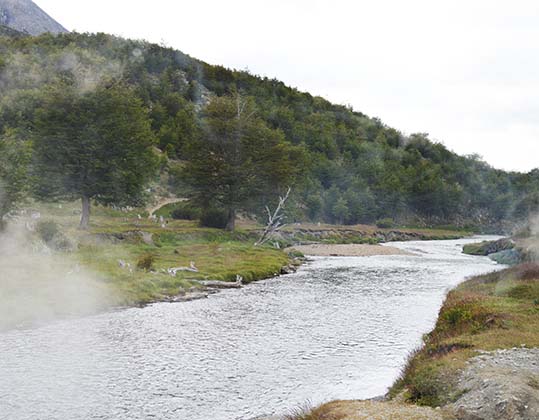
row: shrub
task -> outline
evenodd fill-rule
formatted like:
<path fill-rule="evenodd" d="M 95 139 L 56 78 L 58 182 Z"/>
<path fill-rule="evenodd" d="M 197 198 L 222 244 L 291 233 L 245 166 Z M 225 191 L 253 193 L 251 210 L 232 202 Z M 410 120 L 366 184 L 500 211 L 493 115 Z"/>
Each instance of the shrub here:
<path fill-rule="evenodd" d="M 284 417 L 285 420 L 337 420 L 337 417 L 328 413 L 328 404 L 317 408 L 312 408 L 310 403 L 306 403 L 306 404 L 295 409 L 289 414 Z"/>
<path fill-rule="evenodd" d="M 137 261 L 137 268 L 143 270 L 150 271 L 153 267 L 155 260 L 155 256 L 152 254 L 148 253 L 140 256 Z"/>
<path fill-rule="evenodd" d="M 417 368 L 409 378 L 409 382 L 407 385 L 410 396 L 410 400 L 420 405 L 425 405 L 434 407 L 442 405 L 451 399 L 450 394 L 451 394 L 450 389 L 448 389 L 447 379 L 443 373 L 438 370 L 435 366 L 425 365 L 420 365 Z"/>
<path fill-rule="evenodd" d="M 58 224 L 50 219 L 46 221 L 39 221 L 36 227 L 36 231 L 41 239 L 46 243 L 51 243 L 56 236 L 60 234 L 60 230 Z"/>
<path fill-rule="evenodd" d="M 384 218 L 377 221 L 376 222 L 376 226 L 379 228 L 393 228 L 395 225 L 395 223 L 393 219 L 389 218 Z"/>
<path fill-rule="evenodd" d="M 187 203 L 179 203 L 171 212 L 171 217 L 176 220 L 198 220 L 201 216 L 201 210 L 191 204 Z"/>
<path fill-rule="evenodd" d="M 515 267 L 514 271 L 516 279 L 521 280 L 539 280 L 539 264 L 535 263 L 526 263 Z"/>
<path fill-rule="evenodd" d="M 516 299 L 528 299 L 535 300 L 539 299 L 539 286 L 530 284 L 521 284 L 514 287 L 507 291 L 507 296 Z"/>
<path fill-rule="evenodd" d="M 205 227 L 209 227 L 223 229 L 227 226 L 228 216 L 226 211 L 221 209 L 209 208 L 211 209 L 204 210 L 201 215 L 200 220 L 200 224 Z"/>

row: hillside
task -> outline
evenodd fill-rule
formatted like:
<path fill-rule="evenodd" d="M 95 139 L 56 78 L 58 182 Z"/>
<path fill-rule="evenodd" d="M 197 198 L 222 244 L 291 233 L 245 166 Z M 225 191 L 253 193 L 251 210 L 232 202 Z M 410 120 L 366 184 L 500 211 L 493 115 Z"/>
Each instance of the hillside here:
<path fill-rule="evenodd" d="M 350 224 L 371 223 L 386 217 L 410 226 L 432 226 L 451 225 L 500 231 L 509 229 L 513 223 L 527 218 L 530 213 L 539 210 L 539 169 L 526 174 L 506 172 L 492 168 L 478 157 L 457 155 L 439 143 L 432 142 L 426 133 L 406 135 L 376 118 L 287 86 L 279 81 L 207 64 L 178 51 L 145 42 L 128 40 L 104 34 L 71 34 L 57 36 L 45 35 L 20 39 L 2 39 L 0 43 L 2 88 L 6 93 L 0 106 L 0 133 L 15 129 L 21 138 L 31 138 L 32 110 L 45 86 L 63 81 L 85 91 L 105 81 L 121 79 L 132 85 L 150 112 L 152 127 L 160 148 L 170 159 L 166 169 L 172 192 L 178 196 L 188 193 L 177 174 L 186 158 L 185 145 L 196 134 L 202 108 L 213 97 L 239 91 L 255 100 L 258 114 L 268 126 L 281 131 L 288 142 L 305 149 L 308 165 L 296 183 L 288 216 L 291 220 Z M 263 208 L 262 203 L 253 203 L 253 209 Z"/>
<path fill-rule="evenodd" d="M 17 37 L 24 36 L 25 34 L 9 27 L 8 26 L 0 25 L 0 36 Z"/>
<path fill-rule="evenodd" d="M 37 35 L 48 32 L 55 34 L 68 32 L 65 28 L 48 15 L 31 0 L 0 0 L 0 24 L 11 28 L 17 31 L 33 35 Z"/>

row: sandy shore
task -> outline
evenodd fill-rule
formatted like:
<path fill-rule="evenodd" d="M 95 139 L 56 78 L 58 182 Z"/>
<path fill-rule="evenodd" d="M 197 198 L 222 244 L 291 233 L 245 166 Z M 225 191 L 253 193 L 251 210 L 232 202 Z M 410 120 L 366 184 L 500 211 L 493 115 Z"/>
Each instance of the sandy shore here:
<path fill-rule="evenodd" d="M 366 256 L 389 255 L 413 255 L 410 253 L 394 247 L 377 245 L 355 244 L 314 244 L 310 245 L 301 245 L 292 247 L 292 249 L 302 252 L 304 255 L 313 256 Z"/>

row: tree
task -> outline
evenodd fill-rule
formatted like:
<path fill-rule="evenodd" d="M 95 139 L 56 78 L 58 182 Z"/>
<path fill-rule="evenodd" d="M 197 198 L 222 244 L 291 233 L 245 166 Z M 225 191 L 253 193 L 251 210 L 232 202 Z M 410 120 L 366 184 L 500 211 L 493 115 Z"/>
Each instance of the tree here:
<path fill-rule="evenodd" d="M 23 199 L 28 190 L 28 165 L 30 157 L 30 144 L 17 139 L 14 130 L 9 130 L 0 136 L 0 227 L 1 227 L 4 216 L 14 209 L 17 204 Z"/>
<path fill-rule="evenodd" d="M 227 230 L 234 230 L 237 210 L 251 210 L 262 201 L 274 198 L 286 186 L 293 183 L 294 178 L 302 171 L 303 155 L 302 148 L 287 143 L 281 131 L 269 128 L 256 114 L 256 109 L 251 99 L 236 95 L 215 98 L 208 104 L 203 113 L 202 136 L 193 139 L 187 144 L 186 153 L 188 160 L 186 164 L 184 174 L 191 188 L 194 201 L 203 207 L 220 207 L 227 211 Z"/>
<path fill-rule="evenodd" d="M 36 181 L 36 196 L 45 199 L 69 199 L 80 198 L 82 202 L 82 213 L 80 226 L 83 230 L 88 227 L 90 215 L 90 203 L 92 199 L 101 204 L 134 205 L 141 203 L 144 186 L 154 172 L 158 161 L 152 149 L 154 141 L 147 112 L 131 89 L 119 83 L 100 86 L 91 92 L 81 93 L 67 87 L 58 87 L 48 90 L 43 105 L 36 113 L 34 153 L 34 173 Z"/>
<path fill-rule="evenodd" d="M 345 220 L 349 217 L 349 212 L 348 205 L 347 201 L 343 198 L 341 196 L 333 206 L 332 209 L 333 216 L 338 224 L 344 224 Z"/>

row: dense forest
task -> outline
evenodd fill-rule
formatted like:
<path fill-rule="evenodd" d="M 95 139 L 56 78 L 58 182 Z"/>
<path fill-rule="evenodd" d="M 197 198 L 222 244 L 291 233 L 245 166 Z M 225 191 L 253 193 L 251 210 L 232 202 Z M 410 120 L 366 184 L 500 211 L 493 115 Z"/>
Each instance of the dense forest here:
<path fill-rule="evenodd" d="M 18 199 L 22 192 L 21 177 L 39 176 L 32 168 L 31 145 L 39 149 L 42 130 L 38 124 L 45 108 L 50 107 L 50 94 L 61 86 L 84 95 L 107 84 L 127 86 L 148 117 L 154 144 L 159 151 L 161 177 L 174 195 L 198 197 L 202 205 L 223 206 L 224 198 L 213 202 L 201 196 L 200 188 L 212 188 L 216 195 L 223 189 L 209 182 L 199 182 L 205 172 L 202 155 L 196 150 L 212 150 L 203 143 L 208 140 L 208 127 L 219 121 L 208 107 L 213 98 L 243 98 L 257 118 L 246 141 L 259 138 L 258 147 L 264 148 L 271 141 L 274 153 L 255 166 L 257 151 L 245 148 L 250 167 L 241 169 L 254 181 L 256 172 L 268 174 L 252 184 L 252 191 L 242 192 L 245 196 L 236 208 L 255 215 L 288 186 L 292 186 L 293 192 L 288 210 L 290 220 L 353 224 L 391 219 L 400 224 L 431 226 L 452 225 L 463 227 L 499 228 L 503 223 L 523 220 L 539 209 L 539 169 L 528 173 L 511 173 L 492 168 L 477 156 L 459 156 L 422 133 L 406 135 L 375 118 L 287 86 L 279 81 L 204 63 L 173 49 L 140 41 L 128 40 L 104 34 L 69 34 L 28 37 L 0 31 L 0 154 L 0 177 L 4 184 L 4 195 L 10 195 L 10 186 L 19 185 L 11 194 Z M 287 173 L 283 181 L 257 189 L 255 183 L 270 179 L 273 164 L 276 173 Z M 13 154 L 23 164 L 28 164 L 28 171 L 14 168 Z M 194 173 L 200 174 L 198 182 L 188 175 Z M 226 114 L 228 105 L 223 102 L 221 112 Z M 234 166 L 245 163 L 236 156 Z M 33 192 L 29 180 L 28 195 Z"/>

